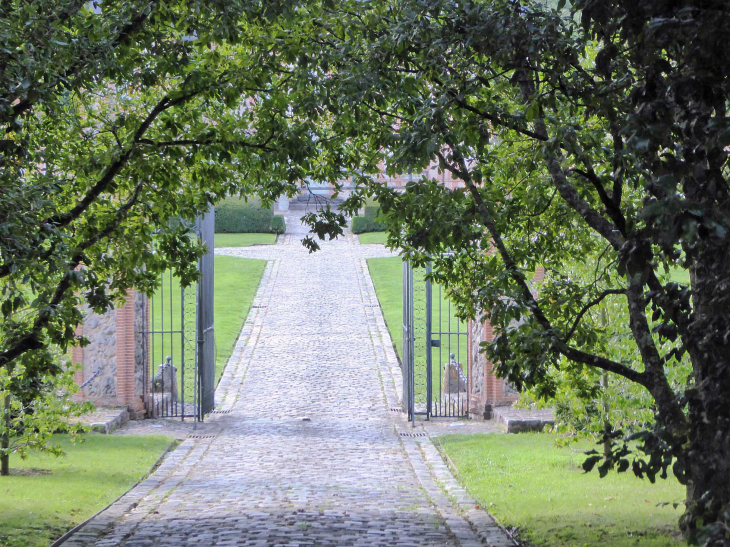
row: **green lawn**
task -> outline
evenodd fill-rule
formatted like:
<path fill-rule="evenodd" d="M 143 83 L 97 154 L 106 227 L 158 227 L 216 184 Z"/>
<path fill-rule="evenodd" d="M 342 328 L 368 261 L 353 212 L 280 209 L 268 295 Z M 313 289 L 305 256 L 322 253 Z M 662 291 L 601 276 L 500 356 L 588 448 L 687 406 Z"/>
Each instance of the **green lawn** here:
<path fill-rule="evenodd" d="M 0 547 L 44 547 L 76 525 L 111 503 L 148 473 L 173 440 L 162 436 L 87 435 L 83 443 L 72 444 L 63 436 L 56 437 L 68 455 L 57 458 L 46 455 L 32 454 L 24 461 L 17 457 L 11 459 L 11 477 L 0 477 Z"/>
<path fill-rule="evenodd" d="M 216 348 L 216 383 L 220 377 L 229 358 L 251 305 L 266 265 L 266 261 L 226 256 L 215 256 L 215 278 L 214 317 Z M 180 303 L 181 293 L 178 280 L 165 273 L 163 287 L 155 294 L 163 298 L 154 298 L 151 307 L 154 317 L 154 330 L 179 330 L 182 322 Z M 180 365 L 182 358 L 180 335 L 158 334 L 152 336 L 154 351 L 152 351 L 154 367 L 164 362 L 166 356 L 171 355 L 173 364 L 178 367 L 178 375 L 183 371 Z M 160 302 L 165 302 L 164 317 L 160 308 Z M 185 370 L 188 378 L 191 371 Z"/>
<path fill-rule="evenodd" d="M 434 285 L 432 291 L 432 327 L 434 339 L 440 339 L 441 346 L 432 348 L 433 375 L 432 386 L 435 400 L 440 400 L 437 395 L 441 391 L 443 367 L 448 361 L 450 353 L 454 353 L 457 361 L 462 363 L 462 368 L 466 371 L 467 355 L 467 337 L 447 334 L 459 332 L 466 335 L 467 329 L 465 323 L 456 319 L 453 309 L 438 285 Z M 396 350 L 400 357 L 402 350 L 402 261 L 400 257 L 368 258 L 368 267 L 385 320 Z M 419 362 L 416 362 L 416 373 L 425 375 L 425 371 L 419 369 Z M 425 368 L 425 363 L 421 360 L 422 368 Z M 446 333 L 439 336 L 439 332 Z"/>
<path fill-rule="evenodd" d="M 373 258 L 367 260 L 368 267 L 383 315 L 385 320 L 396 350 L 400 356 L 402 348 L 402 260 L 398 257 L 388 257 L 386 258 Z"/>
<path fill-rule="evenodd" d="M 631 473 L 611 473 L 601 480 L 596 472 L 585 474 L 580 466 L 585 457 L 575 448 L 555 448 L 555 436 L 546 434 L 530 434 L 508 435 L 456 435 L 439 437 L 437 441 L 442 452 L 447 455 L 457 470 L 457 477 L 482 506 L 495 516 L 503 525 L 519 527 L 522 538 L 535 547 L 579 547 L 600 545 L 604 547 L 678 547 L 686 544 L 678 539 L 677 522 L 683 507 L 657 506 L 664 502 L 670 503 L 684 499 L 684 488 L 674 480 L 659 480 L 653 485 L 647 480 L 639 480 Z M 587 443 L 580 446 L 580 450 L 591 448 Z"/>
<path fill-rule="evenodd" d="M 226 256 L 215 256 L 215 331 L 217 351 L 216 366 L 216 383 L 222 374 L 227 361 L 232 353 L 234 346 L 246 318 L 266 266 L 266 261 Z"/>
<path fill-rule="evenodd" d="M 214 243 L 215 248 L 247 246 L 265 244 L 274 244 L 277 238 L 276 234 L 264 233 L 234 233 L 232 234 L 222 233 L 215 234 Z"/>
<path fill-rule="evenodd" d="M 387 232 L 371 232 L 367 233 L 363 233 L 358 235 L 359 241 L 362 244 L 385 244 L 387 240 Z"/>

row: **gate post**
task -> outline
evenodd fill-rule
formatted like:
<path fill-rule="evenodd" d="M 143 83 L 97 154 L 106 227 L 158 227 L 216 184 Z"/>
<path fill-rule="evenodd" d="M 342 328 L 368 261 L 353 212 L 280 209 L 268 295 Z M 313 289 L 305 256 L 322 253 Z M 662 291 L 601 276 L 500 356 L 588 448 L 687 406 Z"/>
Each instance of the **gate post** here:
<path fill-rule="evenodd" d="M 402 382 L 402 395 L 401 402 L 403 412 L 407 413 L 408 419 L 411 419 L 410 373 L 411 366 L 410 363 L 410 315 L 409 296 L 410 292 L 409 273 L 408 261 L 403 261 L 402 266 L 402 358 L 401 362 Z"/>
<path fill-rule="evenodd" d="M 206 245 L 208 251 L 199 261 L 199 269 L 201 276 L 198 286 L 197 297 L 198 317 L 197 334 L 198 346 L 199 418 L 213 410 L 215 405 L 215 369 L 214 324 L 214 209 L 212 204 L 208 212 L 197 220 L 198 233 L 202 243 Z"/>

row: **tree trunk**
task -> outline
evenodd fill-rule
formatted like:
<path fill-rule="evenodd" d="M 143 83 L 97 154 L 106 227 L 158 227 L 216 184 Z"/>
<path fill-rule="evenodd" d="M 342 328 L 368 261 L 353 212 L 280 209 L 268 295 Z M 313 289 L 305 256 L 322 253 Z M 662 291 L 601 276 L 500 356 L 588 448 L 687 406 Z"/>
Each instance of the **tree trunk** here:
<path fill-rule="evenodd" d="M 687 502 L 686 511 L 680 520 L 680 526 L 687 537 L 692 539 L 695 534 L 709 533 L 712 539 L 706 544 L 713 547 L 727 546 L 730 542 L 730 469 L 730 430 L 716 431 L 708 423 L 697 433 L 693 433 L 692 447 L 699 447 L 690 451 L 689 458 L 689 481 L 687 487 Z M 726 416 L 730 409 L 726 406 L 724 412 Z M 710 527 L 704 530 L 705 525 Z"/>
<path fill-rule="evenodd" d="M 6 393 L 3 406 L 3 419 L 5 423 L 4 431 L 0 439 L 0 449 L 2 450 L 0 453 L 0 476 L 9 476 L 9 453 L 10 439 L 9 435 L 10 419 L 10 395 Z"/>
<path fill-rule="evenodd" d="M 690 352 L 693 369 L 695 389 L 688 391 L 690 427 L 689 438 L 689 450 L 685 452 L 687 477 L 687 509 L 679 524 L 688 537 L 708 525 L 715 529 L 708 546 L 730 545 L 730 430 L 730 243 L 716 245 L 708 245 L 690 267 L 694 318 L 691 326 L 692 346 Z"/>

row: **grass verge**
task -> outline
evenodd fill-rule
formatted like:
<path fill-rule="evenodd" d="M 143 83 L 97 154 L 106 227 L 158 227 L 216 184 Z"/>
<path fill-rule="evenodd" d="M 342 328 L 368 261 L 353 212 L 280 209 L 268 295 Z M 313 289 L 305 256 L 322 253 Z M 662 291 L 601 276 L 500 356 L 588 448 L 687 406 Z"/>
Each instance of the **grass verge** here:
<path fill-rule="evenodd" d="M 361 244 L 385 244 L 387 241 L 387 232 L 368 232 L 357 235 Z"/>
<path fill-rule="evenodd" d="M 490 435 L 451 435 L 436 438 L 439 448 L 455 466 L 457 477 L 482 506 L 495 516 L 503 525 L 518 527 L 521 538 L 534 547 L 580 547 L 587 546 L 618 547 L 677 547 L 687 545 L 678 537 L 677 524 L 682 508 L 674 509 L 670 503 L 684 499 L 684 489 L 675 479 L 661 480 L 652 485 L 648 480 L 637 479 L 632 473 L 611 473 L 601 480 L 596 472 L 585 474 L 580 466 L 585 457 L 579 450 L 592 448 L 588 443 L 567 448 L 556 448 L 554 435 L 542 434 Z M 669 506 L 657 505 L 669 501 Z"/>
<path fill-rule="evenodd" d="M 266 244 L 274 244 L 277 238 L 276 234 L 266 233 L 215 233 L 214 244 L 215 248 L 232 247 L 246 246 Z"/>
<path fill-rule="evenodd" d="M 216 383 L 222 374 L 227 361 L 231 355 L 238 336 L 249 311 L 266 266 L 266 261 L 262 260 L 246 259 L 228 256 L 215 256 L 215 288 L 214 315 L 217 352 L 216 363 Z"/>
<path fill-rule="evenodd" d="M 62 446 L 67 456 L 57 457 L 33 453 L 24 461 L 19 458 L 11 458 L 11 476 L 0 478 L 0 546 L 25 547 L 46 546 L 70 529 L 111 503 L 147 474 L 155 463 L 174 441 L 162 436 L 87 435 L 83 443 L 71 444 L 65 436 L 60 435 L 53 439 Z"/>

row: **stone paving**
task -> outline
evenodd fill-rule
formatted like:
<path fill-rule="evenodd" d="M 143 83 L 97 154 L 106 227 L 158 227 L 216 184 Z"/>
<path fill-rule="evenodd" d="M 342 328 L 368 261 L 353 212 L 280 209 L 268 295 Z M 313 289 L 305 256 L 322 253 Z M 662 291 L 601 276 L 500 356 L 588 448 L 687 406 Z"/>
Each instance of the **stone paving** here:
<path fill-rule="evenodd" d="M 292 545 L 333 546 L 514 545 L 509 538 L 456 482 L 426 434 L 411 428 L 399 411 L 400 372 L 364 259 L 392 254 L 381 245 L 358 245 L 353 236 L 321 244 L 322 250 L 311 254 L 299 244 L 306 231 L 293 213 L 287 219 L 288 233 L 275 246 L 215 250 L 222 254 L 270 260 L 242 333 L 216 393 L 216 412 L 160 465 L 155 473 L 66 541 L 65 546 L 139 546 L 176 545 L 261 546 Z"/>

